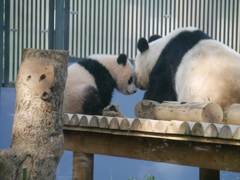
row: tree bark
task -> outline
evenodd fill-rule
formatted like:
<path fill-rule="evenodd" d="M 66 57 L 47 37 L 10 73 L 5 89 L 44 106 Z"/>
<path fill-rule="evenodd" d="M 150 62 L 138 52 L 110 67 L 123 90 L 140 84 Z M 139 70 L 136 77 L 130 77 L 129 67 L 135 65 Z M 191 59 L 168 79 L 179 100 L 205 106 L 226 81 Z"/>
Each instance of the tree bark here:
<path fill-rule="evenodd" d="M 10 149 L 0 150 L 0 179 L 22 179 L 22 167 L 27 165 L 27 179 L 46 179 L 50 180 L 56 178 L 56 169 L 63 152 L 63 145 L 64 141 L 63 136 L 63 96 L 67 75 L 67 64 L 69 55 L 68 51 L 54 50 L 46 50 L 24 49 L 22 55 L 22 63 L 18 73 L 15 85 L 16 87 L 16 101 L 14 121 L 12 132 L 12 143 Z"/>

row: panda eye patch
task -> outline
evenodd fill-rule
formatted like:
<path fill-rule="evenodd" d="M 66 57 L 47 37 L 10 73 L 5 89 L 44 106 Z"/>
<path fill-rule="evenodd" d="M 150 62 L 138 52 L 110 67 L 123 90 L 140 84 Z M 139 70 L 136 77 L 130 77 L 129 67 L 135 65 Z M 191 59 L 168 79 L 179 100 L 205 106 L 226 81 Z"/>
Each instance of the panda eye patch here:
<path fill-rule="evenodd" d="M 133 82 L 133 78 L 131 76 L 128 81 L 128 84 L 131 84 Z"/>

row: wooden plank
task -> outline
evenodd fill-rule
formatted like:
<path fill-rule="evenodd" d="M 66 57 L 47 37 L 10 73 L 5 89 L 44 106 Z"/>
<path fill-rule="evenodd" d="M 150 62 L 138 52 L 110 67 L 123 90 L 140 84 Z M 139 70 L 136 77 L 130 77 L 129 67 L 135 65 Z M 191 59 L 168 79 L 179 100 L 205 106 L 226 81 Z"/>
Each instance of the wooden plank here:
<path fill-rule="evenodd" d="M 109 124 L 110 124 L 112 118 L 108 117 L 109 118 L 105 117 L 103 117 L 99 119 L 99 128 L 109 128 Z"/>
<path fill-rule="evenodd" d="M 72 126 L 77 126 L 81 123 L 80 122 L 78 117 L 75 113 L 71 118 L 69 122 L 69 125 Z"/>
<path fill-rule="evenodd" d="M 65 150 L 82 152 L 92 154 L 99 154 L 113 156 L 122 157 L 160 162 L 170 163 L 182 165 L 193 166 L 208 169 L 223 170 L 227 171 L 240 172 L 240 150 L 239 146 L 199 142 L 174 140 L 166 139 L 142 137 L 136 137 L 129 135 L 128 136 L 107 134 L 101 133 L 86 132 L 80 131 L 72 131 L 64 130 L 65 143 L 64 146 Z"/>
<path fill-rule="evenodd" d="M 151 132 L 152 130 L 152 124 L 150 120 L 146 119 L 134 119 L 130 128 L 130 130 L 139 131 L 147 131 Z"/>
<path fill-rule="evenodd" d="M 198 136 L 204 136 L 204 133 L 203 124 L 199 122 L 198 122 L 194 124 L 191 131 L 191 135 Z"/>
<path fill-rule="evenodd" d="M 227 125 L 223 125 L 219 131 L 218 137 L 220 138 L 231 139 L 232 139 L 233 135 L 231 131 L 231 128 Z"/>
<path fill-rule="evenodd" d="M 175 134 L 188 134 L 189 136 L 190 132 L 190 127 L 188 123 L 187 122 L 179 121 L 175 121 L 174 120 L 170 121 L 170 122 L 167 129 L 166 133 Z"/>
<path fill-rule="evenodd" d="M 119 121 L 120 122 L 121 122 L 120 119 L 121 118 L 113 117 L 109 125 L 109 129 L 120 129 Z"/>
<path fill-rule="evenodd" d="M 70 119 L 72 118 L 73 114 L 64 114 L 64 125 L 69 125 Z"/>
<path fill-rule="evenodd" d="M 213 124 L 206 124 L 206 126 L 204 128 L 204 136 L 207 137 L 218 137 L 218 132 L 217 127 Z"/>
<path fill-rule="evenodd" d="M 131 126 L 133 121 L 135 120 L 133 119 L 131 119 L 123 118 L 120 123 L 120 129 L 123 130 L 129 130 Z"/>
<path fill-rule="evenodd" d="M 79 126 L 84 127 L 88 127 L 91 119 L 93 117 L 91 116 L 85 116 L 87 115 L 82 116 L 78 114 L 77 115 L 80 120 Z"/>
<path fill-rule="evenodd" d="M 153 125 L 154 129 L 153 127 L 153 132 L 162 133 L 166 133 L 168 125 L 169 125 L 170 121 L 156 121 L 156 119 Z"/>
<path fill-rule="evenodd" d="M 235 139 L 239 140 L 240 138 L 240 127 L 237 127 L 237 130 L 236 128 L 233 134 L 233 139 Z"/>

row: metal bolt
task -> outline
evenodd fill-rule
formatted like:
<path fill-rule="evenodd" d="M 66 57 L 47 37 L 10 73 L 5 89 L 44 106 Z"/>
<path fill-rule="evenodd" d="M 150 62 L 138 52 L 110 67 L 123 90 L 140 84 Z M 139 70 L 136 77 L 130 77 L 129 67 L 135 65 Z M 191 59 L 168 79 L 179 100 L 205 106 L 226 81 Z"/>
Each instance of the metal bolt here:
<path fill-rule="evenodd" d="M 170 14 L 166 14 L 162 16 L 165 18 L 170 18 L 172 16 Z"/>
<path fill-rule="evenodd" d="M 17 30 L 19 29 L 10 29 L 10 31 L 15 32 L 19 31 Z"/>
<path fill-rule="evenodd" d="M 41 30 L 42 33 L 47 33 L 49 31 L 47 30 Z"/>
<path fill-rule="evenodd" d="M 74 14 L 78 14 L 78 11 L 72 11 L 69 13 Z"/>

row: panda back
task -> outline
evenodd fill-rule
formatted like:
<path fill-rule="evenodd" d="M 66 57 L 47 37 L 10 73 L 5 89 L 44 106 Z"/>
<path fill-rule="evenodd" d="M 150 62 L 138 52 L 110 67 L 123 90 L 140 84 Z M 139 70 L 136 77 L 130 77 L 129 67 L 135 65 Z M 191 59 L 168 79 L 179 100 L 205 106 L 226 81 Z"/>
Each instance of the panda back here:
<path fill-rule="evenodd" d="M 171 33 L 165 37 L 162 41 L 166 43 L 161 52 L 160 55 L 149 76 L 149 83 L 148 88 L 144 96 L 144 99 L 148 99 L 153 100 L 160 102 L 167 100 L 177 100 L 177 95 L 175 89 L 175 79 L 176 73 L 181 62 L 185 54 L 189 51 L 202 40 L 211 39 L 210 37 L 203 32 L 197 29 L 182 29 L 175 32 Z M 159 90 L 163 90 L 160 93 Z M 161 40 L 160 38 L 159 44 Z M 151 42 L 154 43 L 156 42 Z"/>
<path fill-rule="evenodd" d="M 215 40 L 208 40 L 200 42 L 190 51 L 185 55 L 178 69 L 176 76 L 176 91 L 178 95 L 178 101 L 194 101 L 213 102 L 219 104 L 223 109 L 230 106 L 232 104 L 240 102 L 240 55 L 235 51 L 222 43 Z"/>
<path fill-rule="evenodd" d="M 115 87 L 116 87 L 116 83 L 112 76 L 107 68 L 97 61 L 89 58 L 85 58 L 87 59 L 83 59 L 77 63 L 80 65 L 80 66 L 85 68 L 93 77 L 95 81 L 101 102 L 106 106 L 110 104 L 112 98 L 112 94 Z"/>
<path fill-rule="evenodd" d="M 189 51 L 197 44 L 202 40 L 211 39 L 208 35 L 203 32 L 199 30 L 194 30 L 196 31 L 183 31 L 178 34 L 174 37 L 170 39 L 170 40 L 163 49 L 159 57 L 157 62 L 152 71 L 152 73 L 156 73 L 155 71 L 159 69 L 159 66 L 163 67 L 162 64 L 169 64 L 169 66 L 167 66 L 172 68 L 171 72 L 175 73 L 171 76 L 174 77 L 178 67 L 182 60 L 184 55 Z"/>

